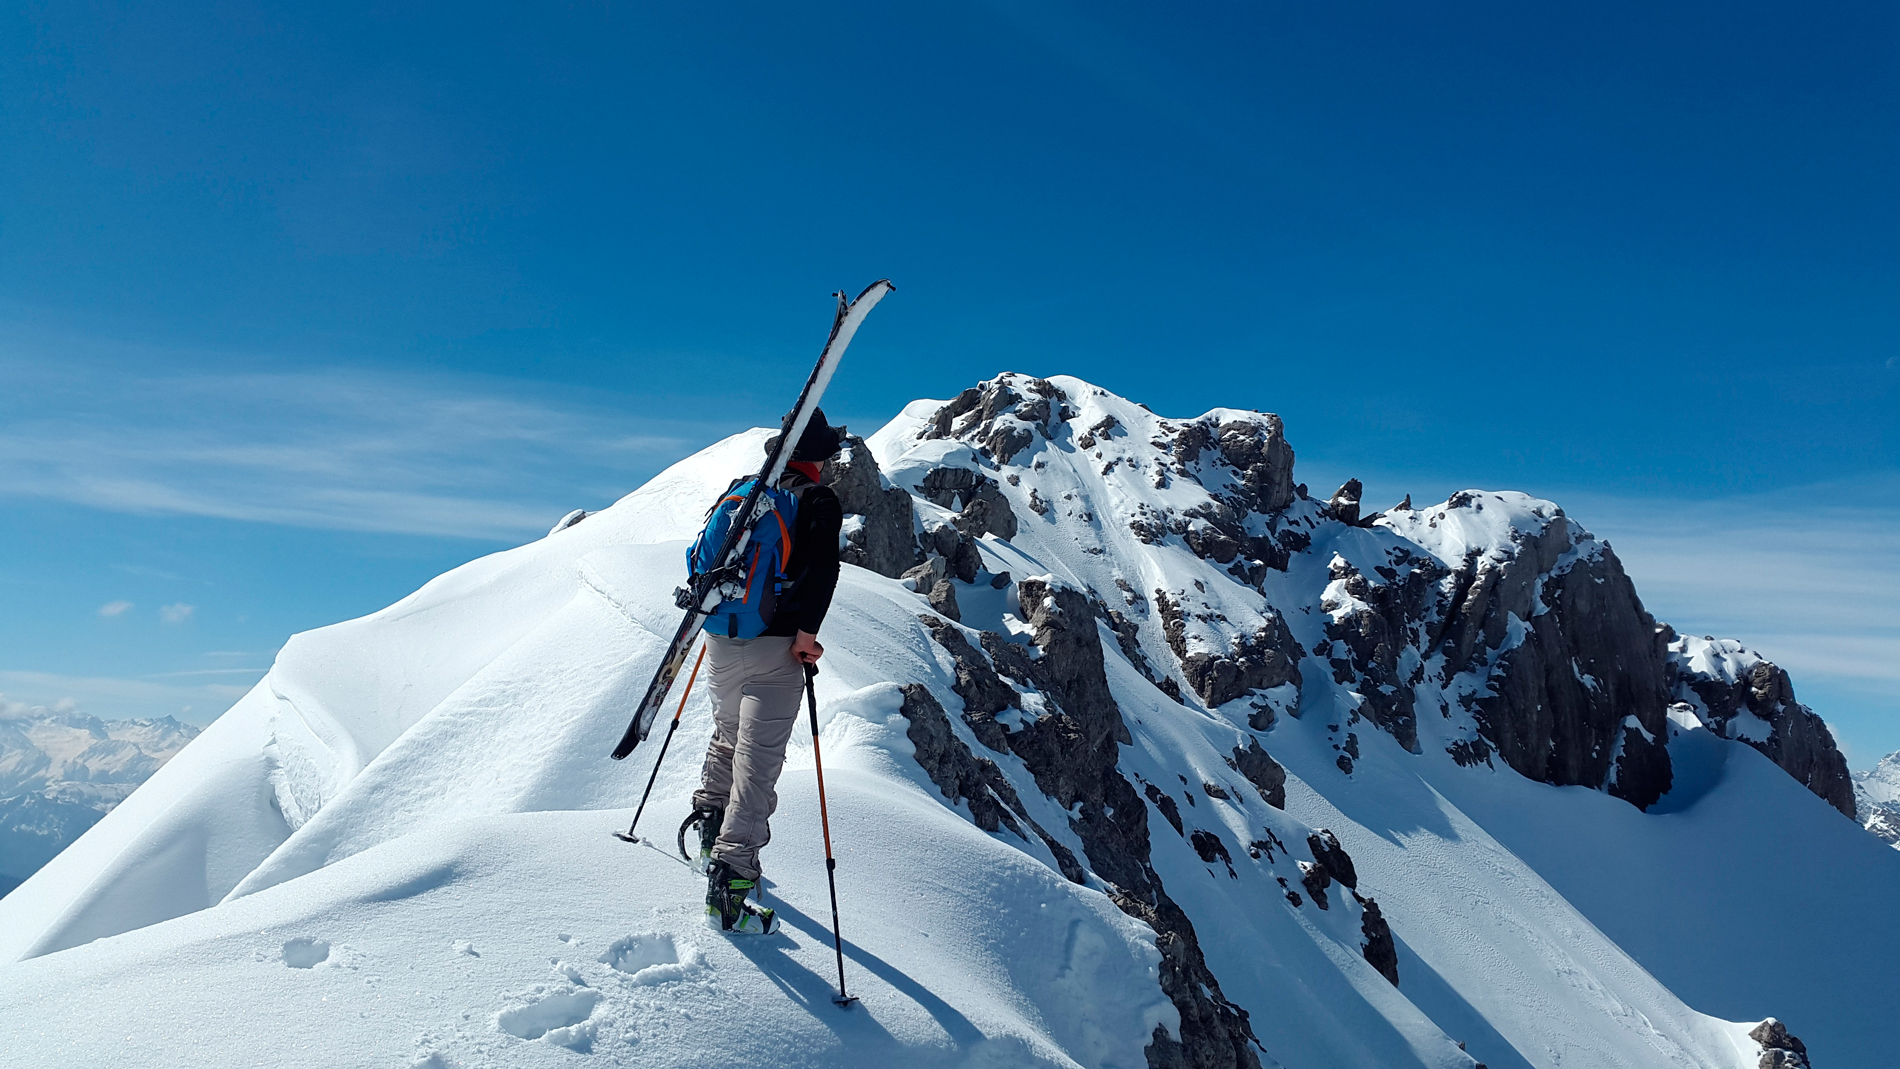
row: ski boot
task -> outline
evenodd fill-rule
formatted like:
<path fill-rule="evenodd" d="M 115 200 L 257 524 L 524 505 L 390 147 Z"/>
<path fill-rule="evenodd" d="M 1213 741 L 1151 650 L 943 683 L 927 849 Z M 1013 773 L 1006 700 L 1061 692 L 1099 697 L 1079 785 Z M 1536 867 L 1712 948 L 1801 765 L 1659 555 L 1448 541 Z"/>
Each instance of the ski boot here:
<path fill-rule="evenodd" d="M 723 931 L 735 934 L 772 934 L 778 930 L 778 922 L 774 910 L 760 906 L 746 899 L 758 886 L 758 880 L 741 877 L 722 861 L 713 861 L 708 871 L 707 912 L 709 919 L 716 919 Z"/>
<path fill-rule="evenodd" d="M 697 805 L 679 829 L 678 844 L 680 855 L 689 862 L 697 872 L 706 873 L 711 865 L 712 850 L 723 825 L 724 809 Z M 686 833 L 697 824 L 699 843 L 697 857 L 688 854 L 685 845 Z"/>

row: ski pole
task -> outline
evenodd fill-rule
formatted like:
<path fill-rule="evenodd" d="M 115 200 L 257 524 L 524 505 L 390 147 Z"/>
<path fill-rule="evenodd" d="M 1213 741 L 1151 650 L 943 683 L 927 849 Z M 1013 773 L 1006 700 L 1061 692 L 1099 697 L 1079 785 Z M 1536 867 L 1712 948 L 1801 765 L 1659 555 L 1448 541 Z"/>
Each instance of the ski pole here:
<path fill-rule="evenodd" d="M 835 881 L 836 864 L 829 832 L 827 805 L 819 749 L 819 732 L 814 681 L 818 671 L 816 664 L 808 663 L 805 667 L 809 714 L 820 805 L 827 873 L 833 917 L 834 944 L 839 975 L 839 992 L 833 1002 L 846 1009 L 858 999 L 846 994 L 841 935 Z"/>
<path fill-rule="evenodd" d="M 679 725 L 683 710 L 706 652 L 706 644 L 702 641 L 699 653 L 661 748 L 633 820 L 626 833 L 614 832 L 615 837 L 630 843 L 639 843 L 639 838 L 634 833 L 654 785 L 668 746 Z"/>

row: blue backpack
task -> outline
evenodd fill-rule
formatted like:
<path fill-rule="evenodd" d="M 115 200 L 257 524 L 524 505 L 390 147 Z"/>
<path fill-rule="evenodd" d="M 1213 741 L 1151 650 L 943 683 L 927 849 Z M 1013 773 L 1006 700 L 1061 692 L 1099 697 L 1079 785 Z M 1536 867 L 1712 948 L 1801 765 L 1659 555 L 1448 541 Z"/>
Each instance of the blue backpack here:
<path fill-rule="evenodd" d="M 744 578 L 744 594 L 740 599 L 725 598 L 702 626 L 710 633 L 729 638 L 748 639 L 759 637 L 772 622 L 778 598 L 790 580 L 784 571 L 792 548 L 791 532 L 798 506 L 798 496 L 784 489 L 766 487 L 755 510 L 751 538 L 739 556 L 739 572 Z M 719 563 L 715 558 L 724 545 L 737 511 L 758 481 L 754 478 L 735 482 L 710 510 L 703 531 L 687 550 L 689 573 L 695 577 L 715 569 Z"/>

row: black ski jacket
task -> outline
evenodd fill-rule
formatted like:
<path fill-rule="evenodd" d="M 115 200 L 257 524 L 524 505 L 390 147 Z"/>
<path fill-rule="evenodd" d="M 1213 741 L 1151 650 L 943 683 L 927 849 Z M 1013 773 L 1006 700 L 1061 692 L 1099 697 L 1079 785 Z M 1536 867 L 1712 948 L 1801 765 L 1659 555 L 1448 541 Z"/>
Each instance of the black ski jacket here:
<path fill-rule="evenodd" d="M 763 634 L 769 636 L 791 637 L 800 631 L 817 634 L 828 611 L 840 571 L 839 550 L 843 514 L 839 500 L 832 488 L 813 484 L 800 493 L 800 502 L 792 529 L 792 547 L 785 571 L 791 582 L 788 590 L 779 596 L 773 618 Z"/>

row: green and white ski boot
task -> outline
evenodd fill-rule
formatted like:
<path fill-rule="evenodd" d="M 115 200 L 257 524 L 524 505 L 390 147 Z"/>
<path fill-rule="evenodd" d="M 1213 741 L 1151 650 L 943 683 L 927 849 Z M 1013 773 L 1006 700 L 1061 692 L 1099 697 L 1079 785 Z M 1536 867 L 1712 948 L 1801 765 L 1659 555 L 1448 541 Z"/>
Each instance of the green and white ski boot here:
<path fill-rule="evenodd" d="M 779 929 L 775 911 L 746 900 L 758 887 L 758 880 L 738 876 L 724 861 L 713 861 L 708 871 L 707 914 L 709 919 L 716 920 L 724 932 L 736 934 L 772 934 Z"/>

